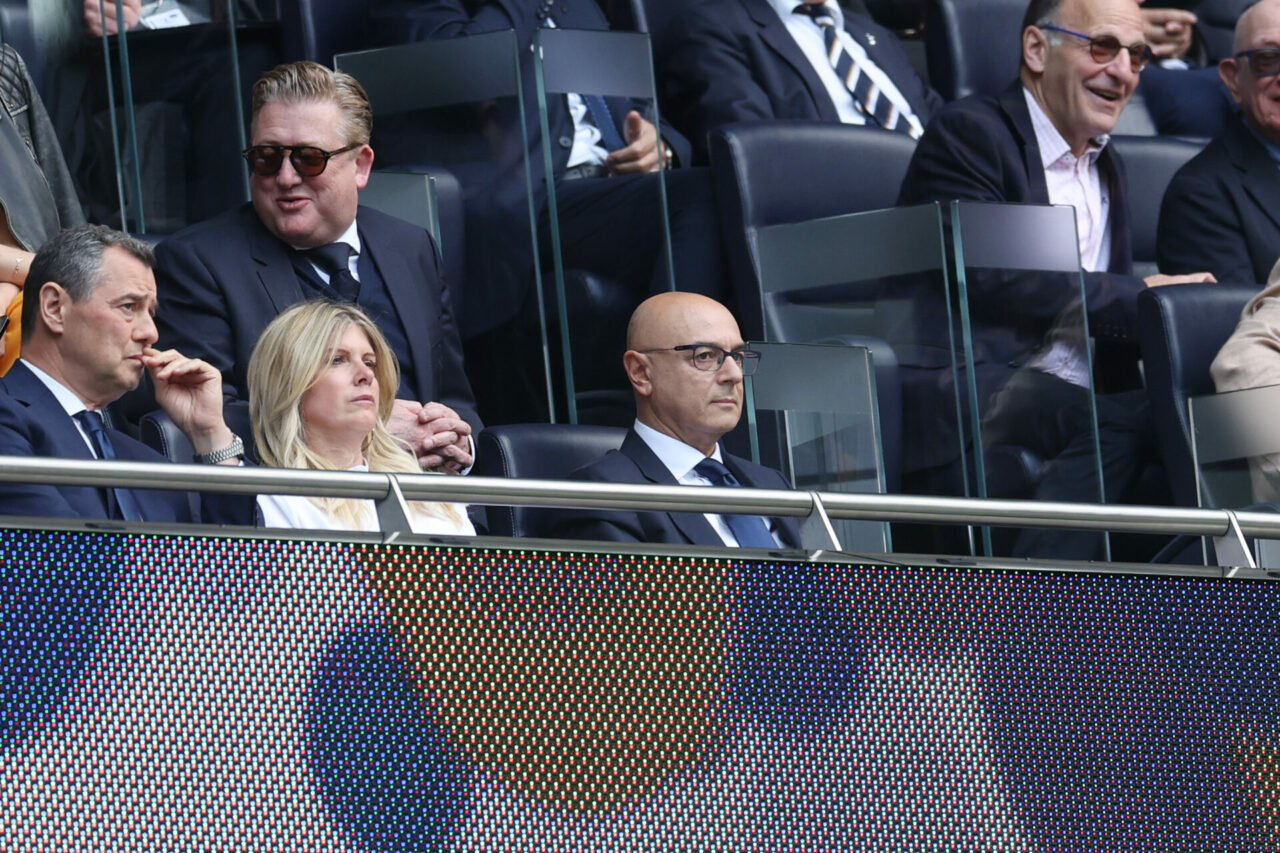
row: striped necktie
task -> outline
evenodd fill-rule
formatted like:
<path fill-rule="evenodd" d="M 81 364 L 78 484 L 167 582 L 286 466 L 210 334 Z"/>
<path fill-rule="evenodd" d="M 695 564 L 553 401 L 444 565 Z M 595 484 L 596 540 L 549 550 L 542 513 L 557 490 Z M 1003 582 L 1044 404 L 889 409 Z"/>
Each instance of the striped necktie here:
<path fill-rule="evenodd" d="M 821 30 L 827 52 L 827 57 L 839 78 L 852 95 L 854 102 L 870 123 L 874 123 L 885 129 L 904 133 L 914 139 L 919 135 L 908 121 L 903 118 L 903 111 L 907 105 L 894 103 L 863 70 L 844 46 L 838 36 L 835 20 L 830 11 L 821 3 L 800 3 L 792 12 L 810 17 Z"/>

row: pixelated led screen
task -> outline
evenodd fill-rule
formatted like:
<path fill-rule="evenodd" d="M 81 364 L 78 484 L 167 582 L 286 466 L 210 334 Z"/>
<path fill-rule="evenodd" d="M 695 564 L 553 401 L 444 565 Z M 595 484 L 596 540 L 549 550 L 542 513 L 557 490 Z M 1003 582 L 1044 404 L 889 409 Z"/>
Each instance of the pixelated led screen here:
<path fill-rule="evenodd" d="M 1279 848 L 1280 585 L 1260 580 L 794 563 L 286 540 L 6 530 L 0 532 L 3 573 L 3 766 L 0 778 L 0 849 L 535 850 L 683 849 L 822 850 L 1262 850 Z"/>

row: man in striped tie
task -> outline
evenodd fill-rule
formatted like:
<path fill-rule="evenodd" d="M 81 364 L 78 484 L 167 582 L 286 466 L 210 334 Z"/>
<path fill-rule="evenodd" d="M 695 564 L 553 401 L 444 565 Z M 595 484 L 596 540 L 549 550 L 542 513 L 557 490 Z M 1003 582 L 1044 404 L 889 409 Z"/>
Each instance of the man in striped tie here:
<path fill-rule="evenodd" d="M 942 104 L 941 98 L 921 80 L 896 37 L 864 14 L 827 0 L 705 0 L 685 6 L 669 49 L 657 57 L 661 76 L 666 82 L 667 114 L 700 148 L 698 154 L 704 158 L 707 133 L 733 122 L 776 119 L 813 120 L 877 127 L 919 138 L 930 117 Z"/>

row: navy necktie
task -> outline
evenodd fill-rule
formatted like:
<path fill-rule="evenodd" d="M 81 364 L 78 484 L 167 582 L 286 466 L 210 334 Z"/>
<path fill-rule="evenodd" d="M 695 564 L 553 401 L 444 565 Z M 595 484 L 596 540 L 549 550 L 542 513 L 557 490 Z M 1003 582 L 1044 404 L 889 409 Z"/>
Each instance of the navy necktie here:
<path fill-rule="evenodd" d="M 83 410 L 74 416 L 85 430 L 94 446 L 99 459 L 112 460 L 118 458 L 101 414 L 95 411 Z M 115 498 L 116 510 L 123 520 L 136 522 L 145 520 L 136 496 L 130 489 L 115 486 L 111 491 Z"/>
<path fill-rule="evenodd" d="M 902 112 L 906 105 L 894 103 L 865 73 L 839 39 L 834 18 L 822 4 L 800 3 L 792 12 L 811 17 L 821 31 L 829 60 L 837 75 L 852 95 L 856 105 L 868 120 L 886 129 L 902 132 L 916 139 L 917 134 L 908 121 L 902 118 Z"/>
<path fill-rule="evenodd" d="M 612 152 L 623 148 L 627 145 L 619 132 L 611 111 L 604 97 L 599 95 L 580 95 L 601 135 L 601 144 L 607 151 Z"/>
<path fill-rule="evenodd" d="M 351 273 L 349 263 L 353 251 L 352 246 L 339 242 L 304 250 L 303 254 L 311 261 L 329 275 L 329 286 L 340 301 L 352 303 L 356 302 L 360 289 L 360 283 Z"/>
<path fill-rule="evenodd" d="M 755 548 L 777 548 L 777 542 L 771 533 L 765 520 L 759 516 L 726 514 L 722 517 L 737 540 L 740 547 Z M 697 464 L 694 470 L 716 486 L 731 487 L 742 486 L 727 467 L 715 459 L 708 457 Z"/>

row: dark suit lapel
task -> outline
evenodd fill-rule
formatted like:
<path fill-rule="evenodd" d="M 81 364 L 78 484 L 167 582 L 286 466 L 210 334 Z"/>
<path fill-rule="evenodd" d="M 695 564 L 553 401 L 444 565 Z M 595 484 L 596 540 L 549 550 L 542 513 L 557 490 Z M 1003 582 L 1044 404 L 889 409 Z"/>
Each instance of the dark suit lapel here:
<path fill-rule="evenodd" d="M 622 453 L 630 458 L 647 481 L 657 484 L 674 486 L 679 484 L 662 462 L 643 440 L 631 429 L 627 434 L 620 449 Z M 723 541 L 702 513 L 666 512 L 672 523 L 691 544 L 702 545 L 723 545 Z"/>
<path fill-rule="evenodd" d="M 1244 190 L 1258 205 L 1259 213 L 1280 227 L 1280 168 L 1257 139 L 1253 137 L 1241 118 L 1237 118 L 1229 126 L 1224 140 L 1227 153 L 1234 166 L 1244 173 Z"/>
<path fill-rule="evenodd" d="M 744 5 L 748 14 L 760 29 L 761 40 L 787 64 L 791 66 L 803 81 L 811 99 L 821 119 L 827 121 L 840 122 L 839 115 L 826 88 L 809 61 L 775 11 L 765 0 L 744 0 Z"/>
<path fill-rule="evenodd" d="M 1014 85 L 999 95 L 998 101 L 1002 110 L 1006 115 L 1015 139 L 1021 150 L 1030 190 L 1029 202 L 1041 204 L 1049 204 L 1048 192 L 1041 156 L 1023 91 L 1021 81 L 1015 81 Z"/>
<path fill-rule="evenodd" d="M 241 215 L 248 217 L 250 223 L 248 228 L 250 255 L 258 265 L 258 280 L 263 297 L 274 307 L 276 315 L 305 298 L 290 256 L 291 249 L 267 230 L 251 206 L 241 211 Z"/>
<path fill-rule="evenodd" d="M 433 380 L 434 372 L 431 357 L 432 341 L 427 332 L 437 324 L 425 315 L 425 306 L 429 302 L 418 295 L 422 288 L 435 285 L 424 279 L 423 270 L 412 265 L 409 261 L 417 255 L 403 247 L 397 247 L 376 224 L 377 212 L 361 206 L 358 213 L 359 233 L 363 251 L 367 251 L 384 283 L 408 339 L 414 371 L 420 386 Z M 418 391 L 424 401 L 435 399 L 434 387 L 419 387 Z M 371 222 L 371 227 L 365 227 L 365 222 Z"/>
<path fill-rule="evenodd" d="M 1111 233 L 1110 260 L 1107 271 L 1122 274 L 1131 274 L 1133 269 L 1131 228 L 1128 219 L 1127 182 L 1122 160 L 1112 146 L 1108 145 L 1099 156 L 1098 165 L 1100 176 L 1109 194 L 1109 225 Z"/>

